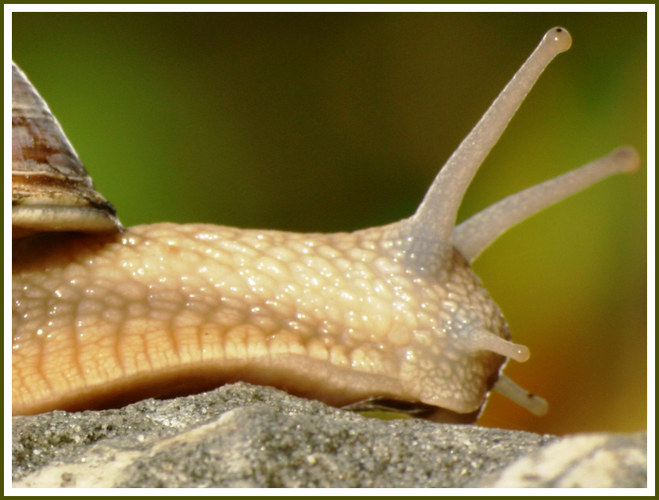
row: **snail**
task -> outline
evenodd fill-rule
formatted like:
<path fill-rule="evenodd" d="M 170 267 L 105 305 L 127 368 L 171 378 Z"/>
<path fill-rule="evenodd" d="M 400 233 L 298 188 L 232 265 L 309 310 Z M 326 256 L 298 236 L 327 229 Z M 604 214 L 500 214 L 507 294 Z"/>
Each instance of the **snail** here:
<path fill-rule="evenodd" d="M 439 172 L 414 215 L 398 222 L 348 233 L 320 234 L 232 228 L 218 225 L 161 223 L 123 228 L 111 204 L 94 190 L 91 180 L 49 109 L 22 72 L 13 65 L 12 260 L 12 407 L 14 415 L 33 414 L 57 409 L 78 410 L 115 407 L 147 397 L 163 397 L 198 392 L 237 380 L 273 386 L 339 407 L 394 409 L 437 421 L 475 422 L 493 388 L 539 416 L 547 411 L 547 402 L 521 388 L 501 372 L 509 358 L 522 363 L 530 357 L 528 347 L 513 343 L 503 315 L 470 267 L 470 263 L 503 232 L 544 208 L 610 175 L 637 170 L 640 160 L 636 150 L 625 146 L 580 168 L 507 197 L 456 226 L 457 210 L 472 178 L 541 73 L 556 55 L 569 49 L 572 38 L 564 28 L 552 28 Z"/>

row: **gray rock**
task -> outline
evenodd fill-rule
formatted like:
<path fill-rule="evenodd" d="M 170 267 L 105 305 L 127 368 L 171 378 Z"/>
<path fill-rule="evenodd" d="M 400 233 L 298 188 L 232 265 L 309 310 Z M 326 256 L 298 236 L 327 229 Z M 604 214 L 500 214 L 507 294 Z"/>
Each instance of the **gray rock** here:
<path fill-rule="evenodd" d="M 73 413 L 59 412 L 13 419 L 13 487 L 429 487 L 548 486 L 643 486 L 646 477 L 644 436 L 575 436 L 561 439 L 551 436 L 463 425 L 440 424 L 413 419 L 380 420 L 333 408 L 314 401 L 297 398 L 274 389 L 237 383 L 198 395 L 164 401 L 147 400 L 116 410 Z M 615 466 L 621 459 L 629 466 L 625 469 Z M 582 454 L 572 453 L 578 440 Z"/>
<path fill-rule="evenodd" d="M 532 487 L 540 488 L 553 487 L 595 487 L 599 488 L 630 487 L 642 488 L 647 486 L 647 437 L 645 433 L 629 435 L 620 435 L 599 433 L 568 436 L 516 461 L 501 471 L 479 482 L 487 487 L 507 487 L 511 488 Z"/>

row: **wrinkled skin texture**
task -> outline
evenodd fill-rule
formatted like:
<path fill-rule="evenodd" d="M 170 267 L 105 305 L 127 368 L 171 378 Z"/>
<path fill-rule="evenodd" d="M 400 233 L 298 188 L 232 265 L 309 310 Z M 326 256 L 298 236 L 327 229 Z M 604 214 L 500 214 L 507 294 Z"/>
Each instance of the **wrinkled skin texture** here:
<path fill-rule="evenodd" d="M 505 358 L 489 351 L 475 350 L 469 343 L 468 329 L 476 324 L 508 340 L 510 336 L 500 313 L 458 252 L 454 253 L 452 265 L 438 276 L 406 267 L 394 225 L 351 233 L 329 234 L 304 234 L 238 229 L 208 225 L 157 224 L 134 227 L 112 236 L 85 235 L 66 233 L 34 236 L 15 243 L 13 269 L 13 413 L 33 413 L 58 408 L 74 409 L 112 406 L 145 397 L 194 392 L 236 379 L 267 384 L 340 406 L 375 397 L 421 402 L 475 417 Z"/>

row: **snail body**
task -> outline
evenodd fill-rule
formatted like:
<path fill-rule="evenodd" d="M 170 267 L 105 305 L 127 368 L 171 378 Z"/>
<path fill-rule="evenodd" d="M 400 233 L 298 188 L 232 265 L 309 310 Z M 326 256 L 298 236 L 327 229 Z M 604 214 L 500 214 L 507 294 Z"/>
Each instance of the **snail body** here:
<path fill-rule="evenodd" d="M 500 372 L 508 358 L 523 362 L 530 356 L 526 347 L 514 344 L 503 316 L 469 265 L 502 232 L 547 206 L 611 174 L 636 169 L 640 160 L 632 148 L 622 148 L 581 168 L 507 198 L 455 227 L 457 210 L 472 177 L 537 78 L 555 55 L 568 49 L 572 39 L 563 28 L 551 30 L 441 170 L 414 216 L 395 223 L 350 233 L 307 234 L 262 230 L 247 230 L 204 224 L 153 224 L 123 229 L 104 198 L 81 197 L 84 225 L 24 222 L 42 216 L 26 213 L 26 194 L 14 199 L 14 217 L 12 403 L 14 414 L 30 414 L 56 409 L 76 410 L 114 406 L 146 397 L 190 393 L 238 380 L 271 385 L 337 406 L 358 405 L 365 400 L 407 402 L 425 410 L 425 416 L 437 420 L 475 422 L 493 386 L 538 415 L 547 410 L 545 402 L 518 387 Z M 50 115 L 14 105 L 15 138 L 47 131 L 69 145 L 54 119 L 41 120 L 36 128 L 30 118 Z M 29 138 L 14 142 L 14 171 L 19 180 L 28 155 L 21 151 L 25 144 L 37 144 Z M 51 210 L 50 202 L 32 202 L 37 209 L 71 221 L 65 211 Z M 33 89 L 20 70 L 15 70 L 13 87 Z M 86 186 L 92 186 L 85 172 L 72 175 Z M 66 162 L 78 164 L 74 151 Z M 48 109 L 38 98 L 31 105 Z M 47 168 L 58 162 L 45 160 Z"/>

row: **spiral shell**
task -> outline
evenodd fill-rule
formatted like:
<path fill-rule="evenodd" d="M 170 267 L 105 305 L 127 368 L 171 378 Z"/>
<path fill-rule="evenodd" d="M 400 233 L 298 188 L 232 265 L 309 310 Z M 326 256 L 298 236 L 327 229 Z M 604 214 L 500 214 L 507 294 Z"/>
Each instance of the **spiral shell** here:
<path fill-rule="evenodd" d="M 347 233 L 296 233 L 205 224 L 154 223 L 127 228 L 121 235 L 46 235 L 14 241 L 12 260 L 12 413 L 27 414 L 59 409 L 105 408 L 147 397 L 162 397 L 208 389 L 236 380 L 273 386 L 334 405 L 363 409 L 378 407 L 401 409 L 442 421 L 474 422 L 493 388 L 540 416 L 547 411 L 547 403 L 517 385 L 500 371 L 509 358 L 523 363 L 530 357 L 528 347 L 511 342 L 511 334 L 501 312 L 470 267 L 472 261 L 506 230 L 554 203 L 610 175 L 637 170 L 641 159 L 634 149 L 626 146 L 568 173 L 513 194 L 457 225 L 456 220 L 463 196 L 483 160 L 505 130 L 514 113 L 550 61 L 572 45 L 570 33 L 559 27 L 550 30 L 440 171 L 414 215 L 394 223 Z M 93 190 L 91 181 L 51 113 L 21 72 L 14 66 L 14 231 L 62 230 L 109 231 L 121 228 L 110 204 Z"/>
<path fill-rule="evenodd" d="M 92 181 L 80 159 L 66 137 L 61 127 L 44 101 L 20 69 L 12 63 L 12 222 L 14 239 L 38 232 L 59 231 L 108 232 L 118 231 L 122 228 L 113 206 L 95 190 Z"/>

